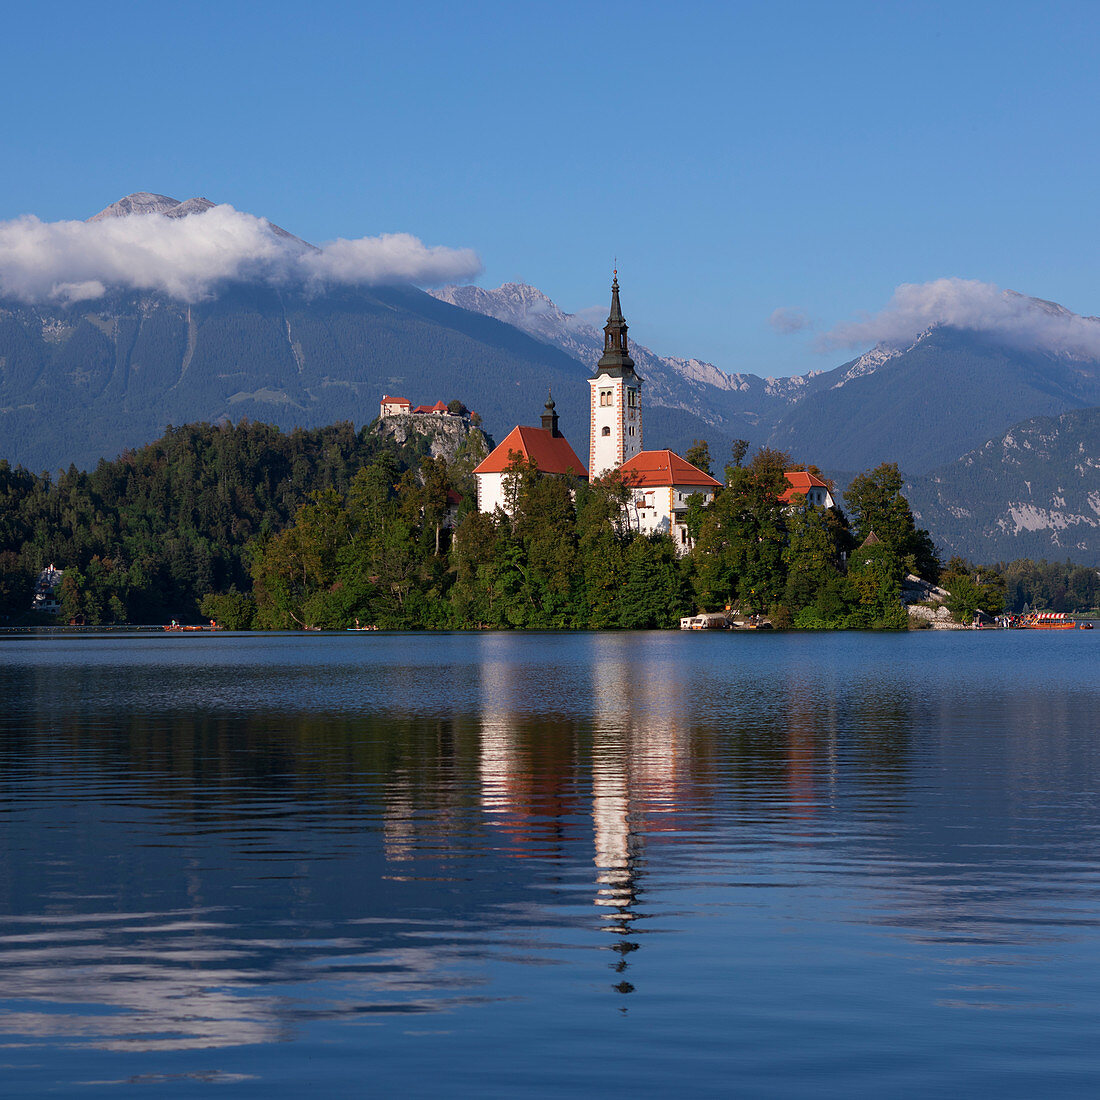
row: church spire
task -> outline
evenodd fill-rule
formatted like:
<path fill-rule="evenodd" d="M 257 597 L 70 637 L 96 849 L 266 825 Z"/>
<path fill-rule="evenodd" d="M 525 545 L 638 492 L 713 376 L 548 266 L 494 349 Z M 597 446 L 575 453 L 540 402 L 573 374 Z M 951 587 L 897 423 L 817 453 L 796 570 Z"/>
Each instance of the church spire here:
<path fill-rule="evenodd" d="M 558 416 L 555 410 L 555 403 L 552 398 L 552 394 L 548 389 L 548 399 L 545 407 L 545 411 L 541 417 L 541 424 L 543 429 L 549 431 L 554 438 L 560 438 L 561 436 L 558 425 Z"/>
<path fill-rule="evenodd" d="M 636 373 L 627 338 L 627 325 L 622 313 L 616 269 L 613 277 L 611 307 L 605 330 L 605 347 L 594 373 L 589 379 L 590 393 L 590 476 L 596 477 L 619 467 L 622 463 L 640 452 L 642 444 L 642 412 L 640 396 L 643 379 Z"/>
<path fill-rule="evenodd" d="M 619 289 L 616 270 L 613 277 L 611 307 L 605 330 L 605 343 L 604 352 L 597 366 L 597 373 L 613 372 L 618 374 L 634 371 L 634 363 L 629 354 L 627 335 L 628 328 L 622 313 L 619 297 Z"/>

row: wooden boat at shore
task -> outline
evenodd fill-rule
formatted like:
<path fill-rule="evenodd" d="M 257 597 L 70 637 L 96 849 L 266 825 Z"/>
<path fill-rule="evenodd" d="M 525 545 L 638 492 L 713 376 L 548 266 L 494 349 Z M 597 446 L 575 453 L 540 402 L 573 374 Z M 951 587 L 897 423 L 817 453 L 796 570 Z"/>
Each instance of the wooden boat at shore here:
<path fill-rule="evenodd" d="M 1047 612 L 1032 612 L 1021 619 L 1018 624 L 1019 629 L 1064 630 L 1074 630 L 1077 626 L 1076 622 L 1065 613 Z"/>

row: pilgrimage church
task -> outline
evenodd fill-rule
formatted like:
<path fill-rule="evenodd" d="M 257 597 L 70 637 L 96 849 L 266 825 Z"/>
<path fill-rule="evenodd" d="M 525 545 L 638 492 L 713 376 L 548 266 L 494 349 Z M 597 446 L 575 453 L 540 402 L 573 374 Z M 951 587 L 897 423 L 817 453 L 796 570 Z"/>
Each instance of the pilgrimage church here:
<path fill-rule="evenodd" d="M 516 426 L 474 471 L 477 481 L 479 511 L 493 513 L 498 506 L 507 512 L 504 480 L 510 464 L 517 456 L 536 465 L 540 472 L 589 479 L 619 470 L 630 493 L 628 511 L 632 525 L 643 534 L 669 533 L 682 553 L 692 546 L 685 522 L 688 498 L 699 493 L 709 503 L 721 483 L 669 450 L 643 451 L 641 388 L 643 382 L 629 353 L 626 323 L 621 310 L 616 271 L 613 281 L 610 313 L 605 328 L 604 352 L 590 381 L 590 429 L 588 470 L 559 430 L 553 399 L 548 400 L 539 427 Z"/>

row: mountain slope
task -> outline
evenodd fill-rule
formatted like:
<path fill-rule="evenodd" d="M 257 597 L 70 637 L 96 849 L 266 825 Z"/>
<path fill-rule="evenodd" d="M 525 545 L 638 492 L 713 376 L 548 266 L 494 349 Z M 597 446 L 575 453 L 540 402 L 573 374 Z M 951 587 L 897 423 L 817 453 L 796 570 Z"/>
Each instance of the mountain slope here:
<path fill-rule="evenodd" d="M 988 443 L 926 477 L 910 479 L 907 491 L 914 513 L 947 554 L 958 554 L 983 563 L 1021 558 L 1071 559 L 1081 564 L 1100 565 L 1100 408 L 1087 408 L 1052 417 L 1038 417 L 1022 422 Z"/>
<path fill-rule="evenodd" d="M 1014 347 L 989 336 L 946 326 L 935 326 L 904 351 L 879 353 L 881 361 L 862 368 L 869 355 L 812 379 L 799 403 L 781 415 L 768 443 L 832 469 L 861 470 L 892 459 L 908 474 L 921 474 L 969 452 L 978 441 L 990 438 L 1026 418 L 1100 404 L 1100 363 Z"/>
<path fill-rule="evenodd" d="M 115 294 L 92 303 L 45 307 L 0 301 L 0 457 L 38 469 L 87 465 L 158 436 L 167 423 L 247 417 L 287 427 L 373 421 L 383 392 L 398 392 L 421 404 L 458 397 L 482 415 L 489 430 L 505 430 L 518 421 L 534 424 L 552 385 L 565 432 L 587 443 L 587 371 L 575 360 L 502 323 L 446 305 L 413 288 L 338 289 L 315 295 L 296 289 L 241 284 L 224 287 L 213 300 L 190 306 L 151 294 Z"/>

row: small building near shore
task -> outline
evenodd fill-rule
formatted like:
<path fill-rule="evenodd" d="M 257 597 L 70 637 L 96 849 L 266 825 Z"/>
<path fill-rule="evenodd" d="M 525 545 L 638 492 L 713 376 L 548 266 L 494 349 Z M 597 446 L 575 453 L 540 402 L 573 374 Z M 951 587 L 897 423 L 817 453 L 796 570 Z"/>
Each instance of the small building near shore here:
<path fill-rule="evenodd" d="M 32 611 L 48 614 L 57 614 L 60 610 L 60 605 L 58 593 L 63 577 L 63 571 L 51 563 L 40 572 L 36 582 L 31 607 Z"/>

